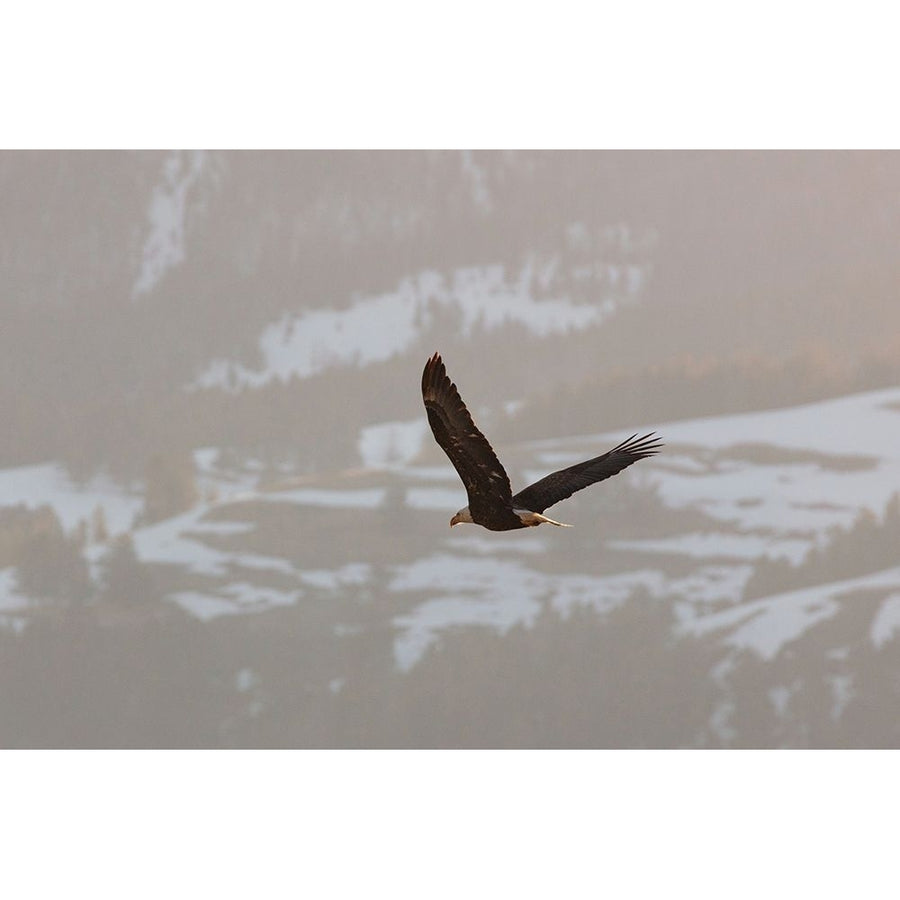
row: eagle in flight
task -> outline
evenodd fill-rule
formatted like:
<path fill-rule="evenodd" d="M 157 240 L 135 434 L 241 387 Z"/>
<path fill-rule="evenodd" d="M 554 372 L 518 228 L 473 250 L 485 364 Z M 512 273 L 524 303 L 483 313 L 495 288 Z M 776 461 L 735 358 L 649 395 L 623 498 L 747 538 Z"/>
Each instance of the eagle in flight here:
<path fill-rule="evenodd" d="M 634 435 L 602 455 L 550 474 L 513 496 L 507 474 L 488 441 L 476 426 L 455 385 L 448 376 L 440 355 L 436 352 L 425 365 L 422 380 L 422 392 L 428 419 L 435 438 L 455 467 L 466 489 L 469 503 L 451 518 L 450 527 L 462 522 L 477 524 L 495 532 L 548 524 L 571 527 L 543 515 L 545 510 L 576 492 L 614 475 L 635 462 L 658 452 L 662 445 L 661 440 L 652 433 L 639 437 Z"/>

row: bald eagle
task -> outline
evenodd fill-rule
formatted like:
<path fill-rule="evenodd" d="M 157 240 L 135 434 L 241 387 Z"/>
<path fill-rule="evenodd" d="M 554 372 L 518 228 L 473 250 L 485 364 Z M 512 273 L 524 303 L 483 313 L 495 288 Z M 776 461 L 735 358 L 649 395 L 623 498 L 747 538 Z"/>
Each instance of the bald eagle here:
<path fill-rule="evenodd" d="M 440 355 L 436 352 L 426 363 L 422 378 L 422 392 L 428 419 L 436 441 L 443 449 L 456 469 L 466 489 L 469 503 L 451 518 L 450 527 L 460 523 L 475 523 L 495 532 L 535 526 L 546 523 L 564 527 L 571 527 L 543 515 L 544 510 L 596 482 L 609 478 L 635 462 L 658 452 L 663 443 L 653 432 L 638 438 L 635 434 L 604 454 L 548 475 L 513 496 L 509 478 L 488 441 L 474 423 L 454 384 L 448 376 Z"/>

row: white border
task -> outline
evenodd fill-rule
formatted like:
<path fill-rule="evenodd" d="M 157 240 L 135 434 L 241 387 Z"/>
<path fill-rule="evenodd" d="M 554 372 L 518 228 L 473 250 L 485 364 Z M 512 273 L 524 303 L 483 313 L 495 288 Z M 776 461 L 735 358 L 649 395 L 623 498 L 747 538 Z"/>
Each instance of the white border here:
<path fill-rule="evenodd" d="M 649 0 L 527 4 L 486 0 L 429 5 L 418 0 L 222 3 L 164 0 L 151 4 L 88 0 L 78 4 L 36 1 L 5 11 L 0 71 L 4 102 L 0 120 L 0 147 L 601 147 L 896 147 L 895 85 L 899 82 L 894 26 L 886 3 L 814 4 L 789 0 L 737 3 Z"/>
<path fill-rule="evenodd" d="M 895 884 L 895 836 L 887 817 L 899 800 L 895 753 L 822 751 L 351 752 L 209 752 L 8 752 L 3 818 L 4 884 L 15 888 L 8 896 L 167 897 L 574 897 L 878 897 Z"/>

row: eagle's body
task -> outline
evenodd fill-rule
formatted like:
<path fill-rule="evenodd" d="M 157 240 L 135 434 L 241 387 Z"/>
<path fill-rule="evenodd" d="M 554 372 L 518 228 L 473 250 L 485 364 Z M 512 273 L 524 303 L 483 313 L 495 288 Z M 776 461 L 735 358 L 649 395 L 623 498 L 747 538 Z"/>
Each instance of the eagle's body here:
<path fill-rule="evenodd" d="M 489 443 L 474 423 L 454 384 L 449 378 L 439 354 L 435 354 L 426 364 L 422 379 L 422 392 L 428 419 L 436 440 L 454 465 L 467 491 L 469 504 L 451 517 L 450 526 L 467 521 L 495 531 L 503 531 L 546 524 L 564 525 L 543 515 L 546 509 L 585 487 L 614 475 L 638 460 L 655 454 L 663 444 L 652 433 L 639 438 L 633 436 L 603 455 L 550 474 L 513 496 L 508 476 Z"/>

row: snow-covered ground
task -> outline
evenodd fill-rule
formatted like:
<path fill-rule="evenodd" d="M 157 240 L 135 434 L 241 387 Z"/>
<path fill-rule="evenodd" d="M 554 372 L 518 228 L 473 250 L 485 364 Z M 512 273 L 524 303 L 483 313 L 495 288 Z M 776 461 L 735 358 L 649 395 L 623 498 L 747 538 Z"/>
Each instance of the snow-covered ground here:
<path fill-rule="evenodd" d="M 414 460 L 418 454 L 429 430 L 426 419 L 422 417 L 411 421 L 390 422 L 364 427 L 361 432 L 358 445 L 359 453 L 364 465 L 371 468 L 383 468 L 405 466 Z"/>
<path fill-rule="evenodd" d="M 872 622 L 870 633 L 870 639 L 875 646 L 879 647 L 893 637 L 894 633 L 900 630 L 900 591 L 887 597 L 882 603 Z"/>
<path fill-rule="evenodd" d="M 250 523 L 203 522 L 203 518 L 212 508 L 207 505 L 201 505 L 181 515 L 137 529 L 134 533 L 134 549 L 141 562 L 180 566 L 188 573 L 213 577 L 225 576 L 235 569 L 244 569 L 277 572 L 288 575 L 297 574 L 294 566 L 286 559 L 249 553 L 220 551 L 203 542 L 203 534 L 222 534 L 224 525 L 229 533 L 236 534 L 253 530 L 254 526 Z"/>
<path fill-rule="evenodd" d="M 530 623 L 545 605 L 564 615 L 577 604 L 603 610 L 626 601 L 635 588 L 674 606 L 681 629 L 694 634 L 716 635 L 727 648 L 748 649 L 768 659 L 834 615 L 856 590 L 884 591 L 865 638 L 878 647 L 900 629 L 900 569 L 889 569 L 846 581 L 740 602 L 757 559 L 782 557 L 796 563 L 811 546 L 823 543 L 830 528 L 849 525 L 864 506 L 880 514 L 891 494 L 900 488 L 900 387 L 781 410 L 674 422 L 657 426 L 668 448 L 617 477 L 655 482 L 662 501 L 673 510 L 703 510 L 716 526 L 662 537 L 620 538 L 607 527 L 598 548 L 607 558 L 638 559 L 621 572 L 565 571 L 543 571 L 555 541 L 573 537 L 543 530 L 495 535 L 470 526 L 442 528 L 466 497 L 451 465 L 414 465 L 423 441 L 431 439 L 424 422 L 391 422 L 365 428 L 359 440 L 366 469 L 350 477 L 259 489 L 260 466 L 248 462 L 229 470 L 214 447 L 198 449 L 194 460 L 204 502 L 180 516 L 133 530 L 135 553 L 144 562 L 181 568 L 191 588 L 173 591 L 168 598 L 203 620 L 303 603 L 312 592 L 347 596 L 367 591 L 377 573 L 405 610 L 390 613 L 394 634 L 394 659 L 400 669 L 412 668 L 445 631 L 465 626 L 505 630 Z M 345 514 L 376 510 L 401 496 L 408 509 L 433 514 L 441 527 L 430 551 L 413 560 L 371 557 L 364 536 L 340 548 L 346 555 L 331 568 L 300 566 L 295 560 L 240 549 L 242 536 L 257 532 L 252 510 L 260 504 L 290 504 L 313 517 L 324 507 Z M 66 528 L 73 528 L 101 503 L 112 535 L 130 529 L 141 506 L 140 496 L 99 477 L 76 486 L 58 464 L 47 464 L 0 471 L 0 505 L 52 505 Z M 513 448 L 536 477 L 618 442 L 617 433 L 551 439 Z M 13 569 L 0 570 L 0 616 L 7 627 L 19 621 L 28 601 L 16 593 Z M 106 548 L 93 544 L 86 554 L 94 564 Z M 386 470 L 401 494 L 391 493 L 379 470 Z"/>
<path fill-rule="evenodd" d="M 75 483 L 60 464 L 46 463 L 0 470 L 0 507 L 23 504 L 32 509 L 45 505 L 52 507 L 64 528 L 69 531 L 77 527 L 81 520 L 90 523 L 96 508 L 102 509 L 108 531 L 113 535 L 130 529 L 144 502 L 138 491 L 127 491 L 104 476 L 96 476 L 83 484 Z"/>
<path fill-rule="evenodd" d="M 0 570 L 0 626 L 17 632 L 26 624 L 26 615 L 31 602 L 16 591 L 16 575 L 14 567 L 8 567 Z"/>
<path fill-rule="evenodd" d="M 657 485 L 663 502 L 675 509 L 699 508 L 722 524 L 722 530 L 643 540 L 608 539 L 607 548 L 639 551 L 651 561 L 654 554 L 690 560 L 695 566 L 688 576 L 671 577 L 651 566 L 613 576 L 544 575 L 501 557 L 501 549 L 515 539 L 478 534 L 455 548 L 469 555 L 419 562 L 414 582 L 409 574 L 393 583 L 394 590 L 408 590 L 411 583 L 428 597 L 410 613 L 394 621 L 400 630 L 394 650 L 398 666 L 409 668 L 446 628 L 489 623 L 501 630 L 529 622 L 542 599 L 561 609 L 576 601 L 602 607 L 624 601 L 636 586 L 667 602 L 674 602 L 683 627 L 696 633 L 720 632 L 727 646 L 752 649 L 766 659 L 838 610 L 841 596 L 866 587 L 891 589 L 900 586 L 900 569 L 739 604 L 755 559 L 781 557 L 797 564 L 811 546 L 824 541 L 830 528 L 849 526 L 865 506 L 880 514 L 893 491 L 900 491 L 900 387 L 785 409 L 661 424 L 657 429 L 672 449 L 640 463 L 642 474 Z M 615 445 L 624 435 L 616 433 L 541 441 L 532 444 L 536 465 L 525 474 L 532 479 L 596 453 L 596 447 Z M 408 505 L 452 511 L 459 494 L 450 488 L 422 488 L 408 491 Z M 872 624 L 871 639 L 877 646 L 900 627 L 900 606 L 892 594 Z M 531 552 L 551 552 L 541 531 L 523 538 Z M 748 461 L 756 447 L 761 462 Z M 472 552 L 493 558 L 472 560 Z"/>
<path fill-rule="evenodd" d="M 716 558 L 757 559 L 764 556 L 772 558 L 783 557 L 797 564 L 814 543 L 807 540 L 784 540 L 757 534 L 740 534 L 715 532 L 685 534 L 670 538 L 637 540 L 608 540 L 607 545 L 615 549 L 637 550 L 646 553 L 657 553 L 698 558 Z"/>
<path fill-rule="evenodd" d="M 891 388 L 791 408 L 660 424 L 657 428 L 668 446 L 660 456 L 640 463 L 642 473 L 651 473 L 666 504 L 674 509 L 696 507 L 745 534 L 766 534 L 799 540 L 820 539 L 834 526 L 849 526 L 863 507 L 880 512 L 892 492 L 900 491 L 900 388 Z M 617 441 L 626 435 L 618 432 L 534 443 L 544 467 L 533 474 L 577 461 L 593 448 Z M 789 461 L 750 461 L 755 449 L 764 460 L 768 451 L 786 451 Z M 800 548 L 782 554 L 790 557 Z"/>
<path fill-rule="evenodd" d="M 190 387 L 236 389 L 258 387 L 275 379 L 304 378 L 336 366 L 363 365 L 388 359 L 410 348 L 418 337 L 427 331 L 438 315 L 457 315 L 461 335 L 470 335 L 477 326 L 491 332 L 509 323 L 518 323 L 539 336 L 562 334 L 596 325 L 611 317 L 622 304 L 635 300 L 644 282 L 638 266 L 626 272 L 625 287 L 604 299 L 591 302 L 577 302 L 560 287 L 559 295 L 540 300 L 535 294 L 553 287 L 557 258 L 539 263 L 530 259 L 519 272 L 509 273 L 500 265 L 458 269 L 447 275 L 429 270 L 402 281 L 394 291 L 357 299 L 345 309 L 317 309 L 285 317 L 265 328 L 258 341 L 262 365 L 255 369 L 223 359 L 213 361 Z M 588 274 L 593 279 L 611 275 L 591 270 Z"/>
<path fill-rule="evenodd" d="M 219 593 L 195 591 L 177 591 L 168 598 L 203 622 L 220 616 L 261 612 L 280 606 L 293 605 L 303 595 L 300 590 L 284 591 L 258 586 L 245 582 L 234 582 L 222 588 Z"/>
<path fill-rule="evenodd" d="M 783 593 L 741 604 L 733 608 L 698 618 L 684 625 L 686 629 L 698 634 L 722 631 L 726 645 L 753 650 L 764 659 L 771 659 L 786 645 L 800 637 L 814 625 L 831 617 L 839 611 L 841 598 L 860 590 L 900 588 L 900 566 L 856 578 Z M 895 618 L 896 611 L 888 598 L 879 612 L 878 618 L 873 622 L 870 634 L 873 643 L 877 645 L 887 639 L 900 624 Z"/>
<path fill-rule="evenodd" d="M 164 162 L 161 180 L 154 189 L 147 212 L 147 230 L 142 249 L 138 271 L 132 289 L 133 299 L 150 292 L 169 270 L 181 264 L 185 258 L 186 222 L 186 205 L 189 192 L 202 173 L 206 160 L 205 150 L 175 151 L 168 154 Z"/>

